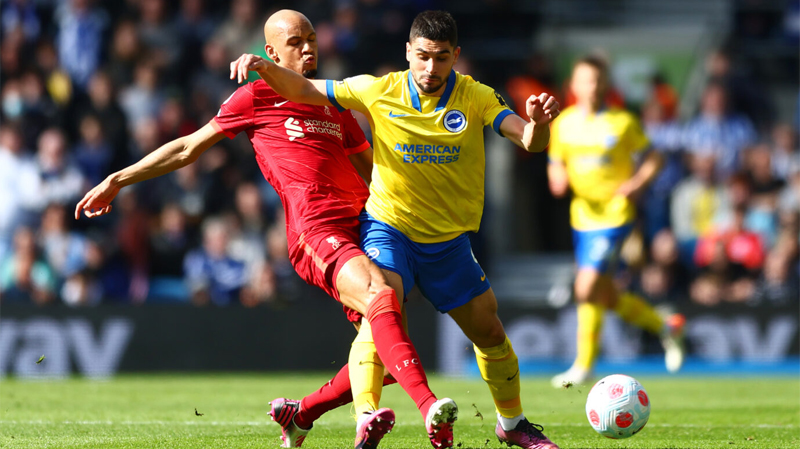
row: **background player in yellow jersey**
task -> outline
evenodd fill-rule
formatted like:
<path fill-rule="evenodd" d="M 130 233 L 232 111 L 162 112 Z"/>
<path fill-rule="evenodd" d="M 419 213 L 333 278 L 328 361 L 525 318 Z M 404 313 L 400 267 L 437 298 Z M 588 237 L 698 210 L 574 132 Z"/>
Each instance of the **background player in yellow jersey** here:
<path fill-rule="evenodd" d="M 603 60 L 595 57 L 585 57 L 576 63 L 573 70 L 570 87 L 577 101 L 576 105 L 566 108 L 553 124 L 548 167 L 549 183 L 552 193 L 558 197 L 565 195 L 571 186 L 573 194 L 570 213 L 578 269 L 574 289 L 578 312 L 577 357 L 569 370 L 554 377 L 552 383 L 557 388 L 566 383 L 587 383 L 593 375 L 593 367 L 600 349 L 599 340 L 605 309 L 613 310 L 624 320 L 660 336 L 665 347 L 667 368 L 671 372 L 677 371 L 683 363 L 683 316 L 673 315 L 665 322 L 652 306 L 640 297 L 629 292 L 618 293 L 614 285 L 613 273 L 622 243 L 632 229 L 635 216 L 635 199 L 658 173 L 663 162 L 659 152 L 649 150 L 649 142 L 635 117 L 625 110 L 607 106 L 603 103 L 609 83 L 607 69 Z"/>
<path fill-rule="evenodd" d="M 452 70 L 459 55 L 456 24 L 450 14 L 440 11 L 425 11 L 414 19 L 406 49 L 409 70 L 391 73 L 381 78 L 363 75 L 339 81 L 308 80 L 254 55 L 243 55 L 230 66 L 240 80 L 245 79 L 248 70 L 255 70 L 280 94 L 291 101 L 359 110 L 368 116 L 373 133 L 374 163 L 370 195 L 362 221 L 362 248 L 385 274 L 400 298 L 416 284 L 439 311 L 450 315 L 473 343 L 481 373 L 493 396 L 498 414 L 496 434 L 501 441 L 527 448 L 548 449 L 558 448 L 542 432 L 541 426 L 530 423 L 523 414 L 520 397 L 518 360 L 496 313 L 497 301 L 486 277 L 473 255 L 466 233 L 478 230 L 483 207 L 485 162 L 483 128 L 489 125 L 497 132 L 528 151 L 542 151 L 549 141 L 549 123 L 559 114 L 558 103 L 550 95 L 531 96 L 526 102 L 526 119 L 515 115 L 493 89 Z M 457 409 L 454 403 L 449 421 L 432 429 L 443 447 L 452 447 L 452 423 L 456 420 Z M 386 366 L 391 375 L 404 367 Z"/>

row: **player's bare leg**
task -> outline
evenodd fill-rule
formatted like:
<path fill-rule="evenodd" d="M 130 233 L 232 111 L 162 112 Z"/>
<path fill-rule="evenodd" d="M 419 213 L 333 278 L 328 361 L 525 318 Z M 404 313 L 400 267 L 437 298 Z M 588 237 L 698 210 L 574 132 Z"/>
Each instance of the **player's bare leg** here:
<path fill-rule="evenodd" d="M 491 288 L 464 305 L 450 311 L 450 315 L 460 327 L 464 333 L 473 343 L 478 364 L 482 377 L 488 385 L 496 406 L 498 422 L 495 430 L 499 440 L 508 444 L 533 449 L 558 449 L 542 432 L 542 427 L 529 421 L 525 418 L 521 404 L 519 370 L 518 360 L 497 313 L 497 300 Z"/>

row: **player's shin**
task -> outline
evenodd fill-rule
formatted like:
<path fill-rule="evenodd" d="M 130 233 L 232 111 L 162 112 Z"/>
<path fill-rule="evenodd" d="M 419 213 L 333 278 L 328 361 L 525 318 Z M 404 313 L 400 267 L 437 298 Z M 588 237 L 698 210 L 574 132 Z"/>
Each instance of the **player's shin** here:
<path fill-rule="evenodd" d="M 301 402 L 300 410 L 295 417 L 295 424 L 300 427 L 305 429 L 310 428 L 314 421 L 328 411 L 335 409 L 342 405 L 350 403 L 353 399 L 351 390 L 348 365 L 345 365 L 334 377 L 315 392 L 303 398 Z"/>
<path fill-rule="evenodd" d="M 664 321 L 652 305 L 649 304 L 645 299 L 640 296 L 630 292 L 624 292 L 619 295 L 615 311 L 623 320 L 654 334 L 659 335 L 663 329 Z"/>
<path fill-rule="evenodd" d="M 409 395 L 425 418 L 430 407 L 437 399 L 428 386 L 427 379 L 416 351 L 404 329 L 402 323 L 400 305 L 395 294 L 394 290 L 388 289 L 377 293 L 367 307 L 366 316 L 372 328 L 373 339 L 380 358 L 387 367 L 389 372 Z"/>
<path fill-rule="evenodd" d="M 574 367 L 586 372 L 591 371 L 598 356 L 600 351 L 600 335 L 602 328 L 605 307 L 599 304 L 587 302 L 577 304 L 577 352 Z"/>
<path fill-rule="evenodd" d="M 478 366 L 482 376 L 488 385 L 496 406 L 498 417 L 505 428 L 513 429 L 522 417 L 523 412 L 520 400 L 520 387 L 518 359 L 507 336 L 505 340 L 501 345 L 487 348 L 474 347 Z"/>
<path fill-rule="evenodd" d="M 384 372 L 384 367 L 378 355 L 373 341 L 371 325 L 363 319 L 358 335 L 352 344 L 349 356 L 349 377 L 353 395 L 353 400 L 356 416 L 372 411 L 378 410 L 382 391 Z"/>

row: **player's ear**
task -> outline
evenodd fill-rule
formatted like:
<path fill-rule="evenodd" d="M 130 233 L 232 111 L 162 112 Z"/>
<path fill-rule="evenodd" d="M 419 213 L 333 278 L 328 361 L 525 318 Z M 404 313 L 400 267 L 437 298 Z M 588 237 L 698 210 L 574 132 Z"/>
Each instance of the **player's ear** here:
<path fill-rule="evenodd" d="M 453 53 L 454 55 L 454 59 L 453 64 L 457 63 L 460 54 L 461 48 L 460 46 L 459 46 L 455 48 Z"/>
<path fill-rule="evenodd" d="M 412 54 L 411 49 L 411 45 L 408 41 L 406 44 L 406 57 L 408 62 L 411 62 Z"/>
<path fill-rule="evenodd" d="M 279 57 L 277 53 L 274 48 L 270 44 L 266 44 L 265 46 L 265 50 L 266 54 L 271 60 L 277 64 L 279 61 Z"/>

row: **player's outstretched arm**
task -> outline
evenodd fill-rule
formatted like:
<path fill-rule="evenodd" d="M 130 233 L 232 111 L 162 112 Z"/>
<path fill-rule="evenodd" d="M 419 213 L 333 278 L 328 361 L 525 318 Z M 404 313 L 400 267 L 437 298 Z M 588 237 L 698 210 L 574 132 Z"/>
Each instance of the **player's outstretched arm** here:
<path fill-rule="evenodd" d="M 248 71 L 256 71 L 264 81 L 272 87 L 274 91 L 288 100 L 298 103 L 327 106 L 332 106 L 327 97 L 326 80 L 311 80 L 296 72 L 279 66 L 272 61 L 265 59 L 260 56 L 251 54 L 242 54 L 238 59 L 230 63 L 230 79 L 236 79 L 239 84 L 248 79 Z"/>
<path fill-rule="evenodd" d="M 89 218 L 100 216 L 110 212 L 112 208 L 111 203 L 115 197 L 123 187 L 168 173 L 183 167 L 193 162 L 205 151 L 223 138 L 224 134 L 217 132 L 211 124 L 207 124 L 203 127 L 191 134 L 172 141 L 160 147 L 146 156 L 136 163 L 108 176 L 105 180 L 89 191 L 77 205 L 75 211 L 75 220 L 79 219 L 81 211 Z"/>
<path fill-rule="evenodd" d="M 500 128 L 502 134 L 517 145 L 529 152 L 541 152 L 547 147 L 550 137 L 549 124 L 560 114 L 559 103 L 549 94 L 544 93 L 538 96 L 530 96 L 526 102 L 526 112 L 530 121 L 526 121 L 515 114 L 508 115 L 501 123 Z"/>

